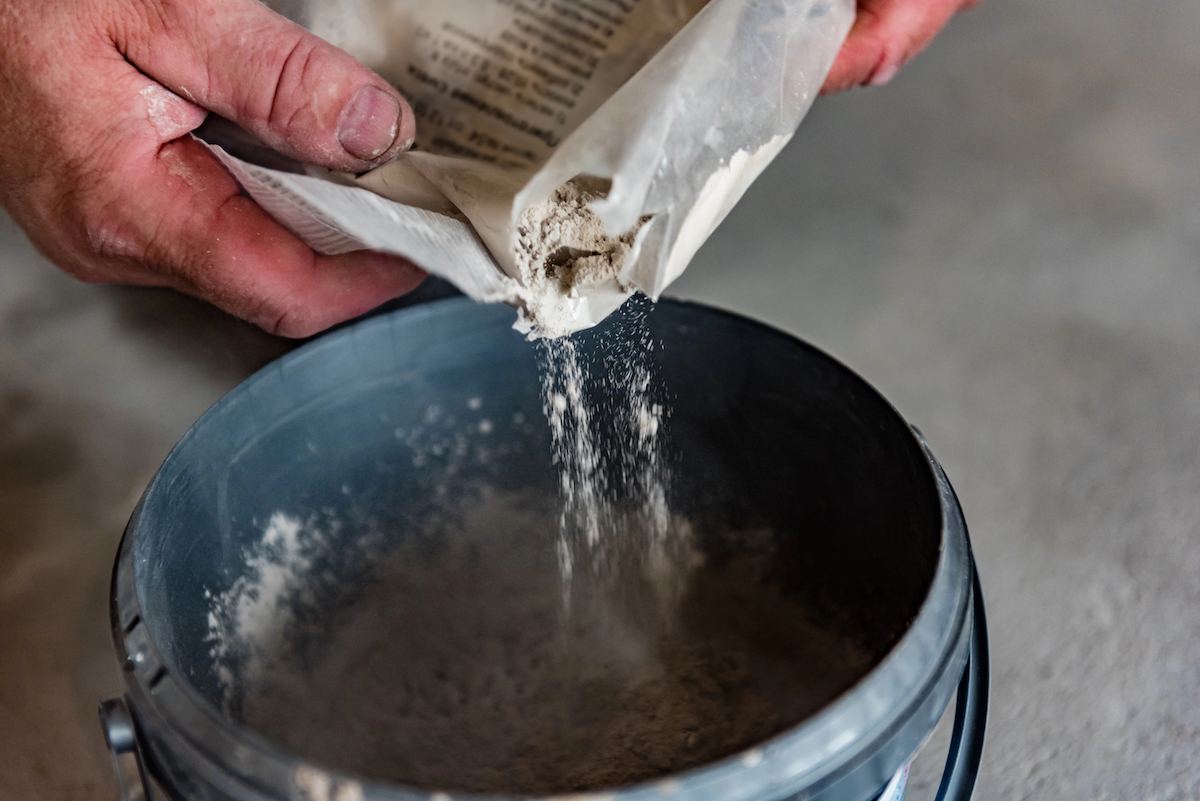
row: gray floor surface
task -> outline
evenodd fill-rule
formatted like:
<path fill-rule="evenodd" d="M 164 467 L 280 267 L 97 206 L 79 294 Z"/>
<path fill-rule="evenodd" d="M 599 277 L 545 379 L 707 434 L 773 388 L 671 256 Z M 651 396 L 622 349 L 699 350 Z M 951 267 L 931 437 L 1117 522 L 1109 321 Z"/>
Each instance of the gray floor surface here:
<path fill-rule="evenodd" d="M 675 287 L 675 293 L 735 309 L 795 332 L 838 356 L 871 381 L 924 431 L 960 493 L 972 531 L 991 619 L 994 705 L 978 799 L 1200 799 L 1200 142 L 1200 4 L 990 0 L 962 17 L 889 87 L 821 100 L 790 147 L 751 190 Z M 173 442 L 218 397 L 289 346 L 191 300 L 163 292 L 86 286 L 66 278 L 36 256 L 14 224 L 0 216 L 0 671 L 0 799 L 113 799 L 116 791 L 95 720 L 95 702 L 117 689 L 106 621 L 106 590 L 114 547 L 134 502 Z M 943 729 L 914 770 L 912 798 L 932 798 Z"/>

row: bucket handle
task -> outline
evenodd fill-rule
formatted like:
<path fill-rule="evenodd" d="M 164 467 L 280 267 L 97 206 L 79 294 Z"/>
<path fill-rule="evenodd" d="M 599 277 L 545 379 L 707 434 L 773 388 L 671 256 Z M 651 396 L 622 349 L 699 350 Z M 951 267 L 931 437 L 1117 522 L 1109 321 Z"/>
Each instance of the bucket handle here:
<path fill-rule="evenodd" d="M 972 554 L 971 567 L 973 586 L 973 623 L 968 659 L 958 690 L 953 731 L 945 768 L 935 801 L 969 801 L 975 786 L 982 758 L 990 692 L 990 664 L 986 618 L 978 573 Z"/>

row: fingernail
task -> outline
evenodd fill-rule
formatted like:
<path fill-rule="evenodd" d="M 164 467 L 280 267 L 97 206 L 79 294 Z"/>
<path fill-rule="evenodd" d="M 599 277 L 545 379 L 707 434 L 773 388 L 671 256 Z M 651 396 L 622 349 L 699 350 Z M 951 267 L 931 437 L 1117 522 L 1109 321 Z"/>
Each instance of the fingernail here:
<path fill-rule="evenodd" d="M 382 155 L 393 145 L 399 129 L 401 109 L 396 99 L 379 88 L 369 85 L 361 88 L 347 105 L 341 116 L 337 133 L 339 142 L 347 152 L 364 161 L 371 161 Z"/>
<path fill-rule="evenodd" d="M 868 85 L 873 86 L 881 86 L 887 84 L 893 79 L 900 69 L 901 65 L 897 63 L 883 67 L 876 71 L 871 77 Z"/>

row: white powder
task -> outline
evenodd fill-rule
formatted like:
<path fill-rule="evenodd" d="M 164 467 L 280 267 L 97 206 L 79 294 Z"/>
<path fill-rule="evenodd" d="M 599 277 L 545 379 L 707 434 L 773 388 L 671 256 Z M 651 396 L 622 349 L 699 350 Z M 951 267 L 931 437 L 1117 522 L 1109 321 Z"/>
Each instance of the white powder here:
<path fill-rule="evenodd" d="M 365 570 L 343 570 L 331 596 L 306 591 L 315 574 L 287 593 L 296 625 L 268 651 L 260 645 L 263 669 L 243 684 L 232 718 L 268 740 L 341 773 L 440 791 L 540 796 L 616 787 L 658 778 L 719 759 L 756 744 L 814 712 L 863 675 L 871 660 L 847 638 L 807 623 L 804 608 L 773 587 L 770 577 L 777 563 L 773 534 L 763 531 L 727 532 L 740 557 L 700 567 L 690 574 L 672 626 L 664 626 L 655 602 L 662 596 L 639 551 L 653 536 L 637 530 L 633 513 L 626 526 L 620 572 L 582 572 L 576 576 L 571 607 L 561 607 L 561 579 L 551 557 L 557 527 L 542 492 L 511 494 L 479 489 L 430 517 L 393 531 L 386 548 Z M 351 801 L 358 786 L 318 772 L 294 775 L 308 801 Z M 346 547 L 330 538 L 326 549 Z"/>
<path fill-rule="evenodd" d="M 147 119 L 164 142 L 176 139 L 193 130 L 203 122 L 208 112 L 157 84 L 148 84 L 139 93 L 145 102 Z"/>
<path fill-rule="evenodd" d="M 588 547 L 594 547 L 599 541 L 606 481 L 601 456 L 592 433 L 589 403 L 584 396 L 584 371 L 575 341 L 569 338 L 544 341 L 543 382 L 543 408 L 552 433 L 554 463 L 558 466 L 560 485 L 564 503 L 561 524 L 563 535 L 559 542 L 560 557 L 564 563 L 564 575 L 569 578 L 572 563 L 573 533 L 579 533 Z"/>
<path fill-rule="evenodd" d="M 306 605 L 316 585 L 338 584 L 338 577 L 313 572 L 314 562 L 334 546 L 354 555 L 353 561 L 366 567 L 375 560 L 383 534 L 374 516 L 360 522 L 365 530 L 348 539 L 346 520 L 327 511 L 303 517 L 279 511 L 272 513 L 258 540 L 243 554 L 246 569 L 226 591 L 215 594 L 205 591 L 210 606 L 207 620 L 209 651 L 228 713 L 240 698 L 239 687 L 250 686 L 269 677 L 273 661 L 295 633 L 297 604 Z M 496 422 L 484 415 L 486 405 L 483 398 L 471 397 L 457 410 L 435 405 L 426 406 L 420 423 L 411 427 L 392 429 L 394 438 L 404 444 L 413 464 L 432 478 L 426 490 L 435 498 L 448 496 L 447 482 L 461 471 L 510 456 L 513 442 L 492 443 Z M 507 423 L 513 429 L 527 433 L 532 429 L 519 412 Z M 343 483 L 341 493 L 346 496 L 354 494 L 354 487 Z"/>
<path fill-rule="evenodd" d="M 699 564 L 690 537 L 690 527 L 673 526 L 667 499 L 669 470 L 662 453 L 661 435 L 666 409 L 657 401 L 651 362 L 654 343 L 645 321 L 647 300 L 628 304 L 609 335 L 600 340 L 596 364 L 584 357 L 574 337 L 542 341 L 543 407 L 551 430 L 554 462 L 557 466 L 563 503 L 558 542 L 558 555 L 565 596 L 569 601 L 571 581 L 581 564 L 593 574 L 609 573 L 639 568 L 628 561 L 633 557 L 653 580 L 664 622 L 668 623 L 690 572 Z"/>
<path fill-rule="evenodd" d="M 294 783 L 306 801 L 363 801 L 365 797 L 360 783 L 352 780 L 344 779 L 335 779 L 322 771 L 307 765 L 298 765 L 293 774 Z"/>
<path fill-rule="evenodd" d="M 739 150 L 730 159 L 728 163 L 710 175 L 680 227 L 676 244 L 672 249 L 663 275 L 655 290 L 660 291 L 681 275 L 700 248 L 766 166 L 778 155 L 790 140 L 791 136 L 776 135 L 752 153 L 746 149 Z"/>
<path fill-rule="evenodd" d="M 602 179 L 580 176 L 563 185 L 548 198 L 525 211 L 518 220 L 517 263 L 525 289 L 523 314 L 538 336 L 552 338 L 566 334 L 579 327 L 573 323 L 576 308 L 585 294 L 604 292 L 627 297 L 634 289 L 620 281 L 620 274 L 632 253 L 637 233 L 648 218 L 644 218 L 630 230 L 618 236 L 608 236 L 601 221 L 589 205 L 607 196 L 611 182 Z"/>
<path fill-rule="evenodd" d="M 246 556 L 247 571 L 225 592 L 213 598 L 208 620 L 210 651 L 228 704 L 235 681 L 235 671 L 245 681 L 257 681 L 263 674 L 270 656 L 282 646 L 285 632 L 294 619 L 291 601 L 311 567 L 309 552 L 323 541 L 320 535 L 305 528 L 299 519 L 277 512 L 271 518 L 260 540 Z"/>

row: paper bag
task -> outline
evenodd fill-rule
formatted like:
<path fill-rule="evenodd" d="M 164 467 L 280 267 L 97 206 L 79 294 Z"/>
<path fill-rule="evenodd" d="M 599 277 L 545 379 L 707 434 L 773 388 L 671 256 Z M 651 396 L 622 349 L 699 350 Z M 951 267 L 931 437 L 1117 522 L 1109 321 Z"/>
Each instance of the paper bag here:
<path fill-rule="evenodd" d="M 562 0 L 280 0 L 274 7 L 358 58 L 395 85 L 409 99 L 418 121 L 416 145 L 394 162 L 357 177 L 310 167 L 286 169 L 253 163 L 213 146 L 220 159 L 268 212 L 321 253 L 371 248 L 404 256 L 481 301 L 505 301 L 523 310 L 519 327 L 550 337 L 595 325 L 636 290 L 656 299 L 673 282 L 756 177 L 788 142 L 814 99 L 854 18 L 854 0 Z M 584 227 L 588 245 L 571 240 Z M 588 216 L 589 226 L 573 225 L 578 214 Z"/>

